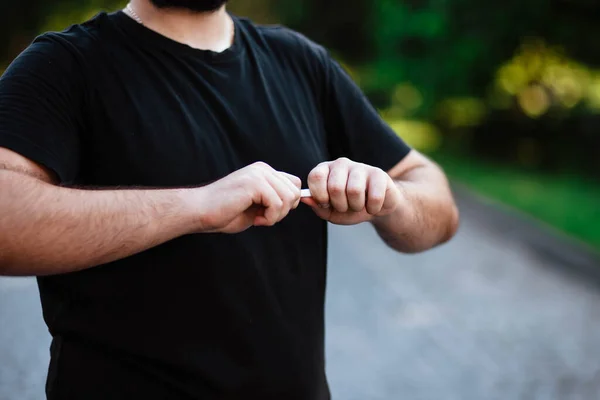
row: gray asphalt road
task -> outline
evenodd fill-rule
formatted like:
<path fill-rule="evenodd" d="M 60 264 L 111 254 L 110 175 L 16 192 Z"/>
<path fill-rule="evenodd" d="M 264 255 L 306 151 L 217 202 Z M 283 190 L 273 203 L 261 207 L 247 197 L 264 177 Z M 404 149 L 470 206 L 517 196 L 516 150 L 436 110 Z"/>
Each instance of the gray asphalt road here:
<path fill-rule="evenodd" d="M 561 273 L 556 263 L 563 263 L 539 252 L 515 235 L 494 228 L 494 223 L 483 214 L 463 208 L 463 222 L 460 233 L 451 244 L 418 256 L 403 256 L 389 250 L 379 241 L 370 225 L 348 228 L 332 227 L 327 312 L 328 373 L 335 400 L 441 400 L 555 400 L 600 399 L 600 289 L 597 284 Z M 49 341 L 40 314 L 39 301 L 34 281 L 27 279 L 0 279 L 0 400 L 42 400 Z"/>

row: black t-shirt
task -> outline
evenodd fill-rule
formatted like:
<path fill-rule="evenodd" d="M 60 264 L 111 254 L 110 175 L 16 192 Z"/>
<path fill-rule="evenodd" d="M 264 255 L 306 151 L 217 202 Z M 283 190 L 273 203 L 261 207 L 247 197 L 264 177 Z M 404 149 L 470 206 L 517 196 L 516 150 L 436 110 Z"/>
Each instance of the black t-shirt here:
<path fill-rule="evenodd" d="M 343 69 L 320 46 L 284 27 L 257 26 L 247 19 L 234 17 L 236 31 L 233 46 L 221 53 L 195 49 L 155 33 L 121 13 L 102 13 L 89 21 L 59 33 L 47 33 L 37 38 L 7 69 L 0 81 L 0 144 L 52 169 L 64 185 L 103 187 L 181 187 L 207 184 L 258 160 L 305 179 L 316 164 L 343 156 L 388 170 L 409 153 L 409 147 L 386 125 Z M 178 398 L 215 399 L 329 399 L 324 367 L 324 302 L 326 281 L 327 225 L 303 204 L 275 227 L 255 227 L 237 235 L 215 234 L 187 235 L 136 255 L 85 271 L 38 279 L 45 320 L 54 338 L 48 385 L 49 398 L 65 399 Z"/>

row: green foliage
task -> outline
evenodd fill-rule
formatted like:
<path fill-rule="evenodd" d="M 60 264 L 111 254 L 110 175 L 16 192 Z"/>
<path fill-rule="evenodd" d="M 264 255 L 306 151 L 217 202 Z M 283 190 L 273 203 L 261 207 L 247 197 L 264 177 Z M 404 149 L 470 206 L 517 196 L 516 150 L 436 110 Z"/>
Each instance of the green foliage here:
<path fill-rule="evenodd" d="M 64 1 L 58 4 L 56 9 L 46 18 L 40 31 L 60 31 L 75 23 L 83 22 L 91 18 L 98 13 L 102 11 L 113 11 L 123 7 L 127 3 L 122 0 L 89 0 L 85 1 Z"/>
<path fill-rule="evenodd" d="M 456 157 L 438 153 L 433 155 L 434 159 L 441 164 L 452 179 L 465 184 L 476 191 L 522 211 L 571 235 L 587 243 L 600 250 L 600 212 L 598 208 L 598 199 L 600 199 L 600 187 L 573 174 L 553 175 L 531 172 L 479 160 Z"/>

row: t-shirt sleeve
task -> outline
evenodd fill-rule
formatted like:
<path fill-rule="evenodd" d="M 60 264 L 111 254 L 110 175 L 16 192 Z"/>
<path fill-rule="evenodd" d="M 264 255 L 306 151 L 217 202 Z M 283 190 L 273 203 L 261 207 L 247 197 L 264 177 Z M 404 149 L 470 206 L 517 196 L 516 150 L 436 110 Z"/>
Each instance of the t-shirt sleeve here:
<path fill-rule="evenodd" d="M 322 111 L 328 138 L 330 153 L 333 158 L 346 157 L 354 161 L 374 166 L 388 171 L 405 157 L 411 149 L 391 128 L 382 118 L 362 91 L 340 64 L 331 57 L 326 50 L 321 50 L 321 60 L 323 73 L 322 90 Z"/>
<path fill-rule="evenodd" d="M 83 93 L 81 76 L 73 55 L 59 40 L 46 36 L 39 37 L 11 63 L 0 79 L 0 147 L 4 147 L 16 152 L 54 171 L 62 184 L 72 183 L 78 174 L 79 156 L 79 136 Z"/>

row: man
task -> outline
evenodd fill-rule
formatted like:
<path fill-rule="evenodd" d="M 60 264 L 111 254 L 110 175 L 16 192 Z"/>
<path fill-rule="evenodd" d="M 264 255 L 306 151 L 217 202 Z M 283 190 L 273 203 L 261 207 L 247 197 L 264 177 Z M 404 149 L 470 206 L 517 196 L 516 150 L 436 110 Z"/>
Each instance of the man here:
<path fill-rule="evenodd" d="M 261 27 L 225 12 L 224 0 L 133 0 L 124 11 L 100 14 L 86 23 L 38 37 L 7 69 L 0 82 L 0 275 L 37 275 L 45 319 L 53 338 L 46 393 L 49 399 L 329 399 L 324 367 L 324 303 L 326 275 L 326 221 L 347 226 L 370 221 L 390 247 L 408 253 L 424 251 L 449 240 L 457 229 L 458 215 L 445 176 L 437 166 L 405 144 L 385 125 L 354 83 L 322 47 L 283 27 Z M 312 197 L 300 197 L 302 187 L 309 187 Z"/>

